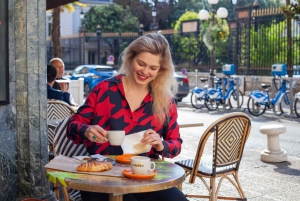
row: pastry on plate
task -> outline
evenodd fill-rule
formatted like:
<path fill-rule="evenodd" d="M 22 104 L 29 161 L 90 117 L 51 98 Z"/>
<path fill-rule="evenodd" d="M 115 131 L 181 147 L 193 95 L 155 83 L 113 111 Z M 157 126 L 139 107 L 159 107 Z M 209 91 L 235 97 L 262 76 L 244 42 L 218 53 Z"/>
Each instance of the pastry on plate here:
<path fill-rule="evenodd" d="M 112 169 L 113 166 L 111 162 L 106 162 L 93 160 L 93 161 L 88 162 L 80 164 L 77 168 L 77 171 L 86 172 L 101 172 L 106 171 Z"/>

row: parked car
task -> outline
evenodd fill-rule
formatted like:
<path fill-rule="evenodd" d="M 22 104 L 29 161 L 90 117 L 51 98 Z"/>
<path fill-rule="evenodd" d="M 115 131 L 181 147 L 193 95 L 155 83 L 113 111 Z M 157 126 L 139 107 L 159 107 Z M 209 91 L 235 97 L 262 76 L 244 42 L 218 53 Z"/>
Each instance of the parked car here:
<path fill-rule="evenodd" d="M 178 83 L 178 90 L 176 96 L 178 102 L 181 102 L 183 98 L 185 98 L 189 93 L 189 82 L 187 77 L 186 76 L 182 76 L 176 73 L 173 74 L 175 75 L 173 75 L 176 79 Z"/>
<path fill-rule="evenodd" d="M 87 96 L 92 89 L 101 81 L 108 78 L 113 76 L 117 73 L 116 70 L 113 69 L 113 67 L 104 65 L 81 65 L 77 67 L 76 67 L 70 77 L 71 80 L 76 80 L 80 78 L 84 78 L 84 96 Z"/>

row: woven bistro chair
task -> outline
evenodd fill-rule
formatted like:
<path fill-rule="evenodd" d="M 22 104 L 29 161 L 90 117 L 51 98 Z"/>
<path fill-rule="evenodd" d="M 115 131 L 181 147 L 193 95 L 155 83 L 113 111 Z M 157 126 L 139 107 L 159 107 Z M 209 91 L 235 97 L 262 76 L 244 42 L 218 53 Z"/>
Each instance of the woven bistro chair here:
<path fill-rule="evenodd" d="M 88 155 L 88 153 L 86 150 L 85 146 L 82 144 L 76 144 L 71 140 L 68 139 L 66 133 L 67 127 L 69 123 L 71 117 L 67 117 L 61 122 L 60 123 L 55 130 L 55 136 L 54 134 L 53 144 L 54 156 L 62 155 L 70 157 L 75 156 L 81 156 Z M 64 196 L 65 201 L 81 201 L 81 198 L 80 191 L 72 189 L 67 189 L 66 187 L 62 187 L 62 191 Z M 54 191 L 58 200 L 59 197 L 59 192 L 58 187 L 55 183 L 54 187 Z"/>
<path fill-rule="evenodd" d="M 77 112 L 69 105 L 66 102 L 58 100 L 48 100 L 47 103 L 47 120 L 52 120 L 57 119 L 59 120 L 64 119 L 67 117 L 71 116 Z M 48 127 L 48 138 L 49 150 L 51 151 L 53 150 L 52 146 L 53 140 L 55 133 L 55 129 L 50 127 Z M 51 157 L 50 154 L 49 157 Z"/>
<path fill-rule="evenodd" d="M 179 166 L 183 167 L 186 172 L 186 176 L 190 175 L 189 183 L 194 183 L 197 177 L 204 183 L 210 195 L 193 195 L 187 194 L 186 197 L 205 198 L 209 198 L 210 201 L 214 201 L 218 199 L 233 200 L 247 200 L 240 184 L 238 176 L 238 172 L 244 148 L 245 143 L 250 134 L 251 126 L 251 122 L 249 118 L 245 113 L 239 112 L 235 112 L 223 116 L 208 127 L 203 134 L 199 142 L 197 151 L 194 159 L 188 159 L 175 162 Z M 225 196 L 217 196 L 221 186 L 223 179 L 226 179 L 235 187 L 239 194 L 240 198 Z M 212 156 L 208 157 L 203 157 L 203 153 L 208 141 L 209 136 L 213 136 L 213 145 Z"/>

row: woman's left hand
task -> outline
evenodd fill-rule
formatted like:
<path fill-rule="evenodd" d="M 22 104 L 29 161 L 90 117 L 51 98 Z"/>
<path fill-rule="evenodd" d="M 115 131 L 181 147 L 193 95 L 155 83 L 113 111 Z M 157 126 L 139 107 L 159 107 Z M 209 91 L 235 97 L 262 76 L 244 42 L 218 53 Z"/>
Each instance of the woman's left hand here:
<path fill-rule="evenodd" d="M 157 151 L 162 151 L 164 148 L 164 144 L 163 146 L 162 140 L 159 134 L 154 131 L 155 130 L 149 129 L 144 133 L 144 136 L 142 140 L 141 141 L 142 143 L 152 145 L 156 150 Z"/>

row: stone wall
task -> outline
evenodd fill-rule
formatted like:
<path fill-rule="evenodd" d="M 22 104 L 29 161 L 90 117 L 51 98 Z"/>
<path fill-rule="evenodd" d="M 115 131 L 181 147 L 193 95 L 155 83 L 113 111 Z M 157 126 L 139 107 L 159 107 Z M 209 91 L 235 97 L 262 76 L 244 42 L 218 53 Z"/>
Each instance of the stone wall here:
<path fill-rule="evenodd" d="M 52 196 L 50 189 L 49 182 L 46 178 L 44 166 L 48 163 L 47 136 L 47 102 L 46 79 L 46 35 L 45 31 L 46 19 L 46 0 L 8 0 L 8 20 L 9 32 L 8 36 L 9 56 L 9 92 L 10 104 L 0 106 L 0 201 L 12 201 L 27 197 L 31 197 Z"/>

